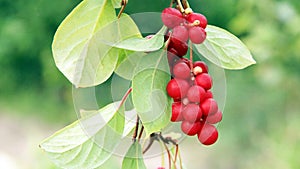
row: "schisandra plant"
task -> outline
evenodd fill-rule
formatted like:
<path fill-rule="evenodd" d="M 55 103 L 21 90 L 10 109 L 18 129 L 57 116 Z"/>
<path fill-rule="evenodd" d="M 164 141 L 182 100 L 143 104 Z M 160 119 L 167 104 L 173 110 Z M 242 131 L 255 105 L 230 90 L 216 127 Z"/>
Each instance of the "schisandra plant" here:
<path fill-rule="evenodd" d="M 187 0 L 171 0 L 170 6 L 164 9 L 160 15 L 163 26 L 157 33 L 143 37 L 136 22 L 128 15 L 123 12 L 128 2 L 127 0 L 83 0 L 65 19 L 58 28 L 54 38 L 52 46 L 53 56 L 57 67 L 72 84 L 78 89 L 86 89 L 99 86 L 108 91 L 116 92 L 111 88 L 115 84 L 127 90 L 120 99 L 115 99 L 105 106 L 100 106 L 96 109 L 88 109 L 80 108 L 79 119 L 70 125 L 62 129 L 43 141 L 39 146 L 59 168 L 88 169 L 101 168 L 103 164 L 109 161 L 116 152 L 123 156 L 122 169 L 146 169 L 143 157 L 150 149 L 155 141 L 161 144 L 168 156 L 169 161 L 166 167 L 163 163 L 157 168 L 183 168 L 179 150 L 179 142 L 174 133 L 164 133 L 166 128 L 173 125 L 179 124 L 182 131 L 179 135 L 197 136 L 198 140 L 204 145 L 214 144 L 218 138 L 218 132 L 216 126 L 222 119 L 223 113 L 212 93 L 213 81 L 208 65 L 204 59 L 200 60 L 193 56 L 197 52 L 213 64 L 225 69 L 242 69 L 255 63 L 247 47 L 236 37 L 223 29 L 208 24 L 207 19 L 204 15 L 193 11 Z M 126 147 L 127 151 L 122 153 L 120 146 Z M 146 143 L 141 145 L 142 139 Z M 103 85 L 110 81 L 109 85 Z M 123 81 L 129 82 L 123 85 Z M 116 13 L 118 7 L 120 12 Z M 111 80 L 114 76 L 118 77 Z"/>

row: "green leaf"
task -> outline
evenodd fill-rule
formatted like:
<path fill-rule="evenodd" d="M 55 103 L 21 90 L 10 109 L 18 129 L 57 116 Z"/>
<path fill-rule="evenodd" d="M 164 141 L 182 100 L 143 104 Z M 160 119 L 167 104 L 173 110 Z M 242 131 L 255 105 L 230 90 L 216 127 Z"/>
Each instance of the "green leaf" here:
<path fill-rule="evenodd" d="M 84 168 L 89 169 L 96 168 L 100 166 L 109 159 L 117 145 L 118 145 L 122 137 L 124 126 L 124 108 L 117 109 L 118 105 L 117 103 L 112 103 L 101 109 L 97 111 L 85 113 L 83 113 L 87 115 L 70 125 L 57 132 L 53 135 L 45 140 L 41 143 L 40 148 L 44 150 L 51 160 L 58 166 L 62 168 L 69 168 L 80 169 Z"/>
<path fill-rule="evenodd" d="M 164 36 L 167 29 L 167 27 L 163 26 L 160 31 L 155 34 L 151 39 L 145 38 L 138 38 L 136 37 L 124 40 L 124 41 L 119 42 L 113 46 L 115 47 L 128 50 L 142 52 L 147 52 L 159 50 L 164 44 Z"/>
<path fill-rule="evenodd" d="M 139 52 L 134 52 L 128 55 L 118 66 L 115 71 L 115 73 L 124 78 L 128 80 L 132 80 L 134 76 L 135 75 L 140 72 L 144 70 L 152 68 L 161 70 L 162 71 L 169 73 L 169 65 L 167 64 L 166 57 L 166 51 L 164 50 L 161 50 L 149 53 Z"/>
<path fill-rule="evenodd" d="M 256 63 L 247 47 L 240 40 L 240 39 L 235 36 L 227 31 L 218 27 L 208 25 L 206 29 L 207 33 L 207 38 L 203 43 L 199 45 L 195 45 L 199 53 L 212 62 L 217 65 L 223 68 L 228 69 L 242 69 Z"/>
<path fill-rule="evenodd" d="M 60 71 L 77 87 L 88 87 L 100 84 L 107 80 L 113 72 L 117 64 L 119 55 L 119 49 L 113 47 L 109 44 L 114 44 L 124 39 L 141 36 L 137 27 L 133 20 L 128 16 L 124 15 L 118 20 L 116 16 L 115 10 L 110 0 L 85 0 L 78 5 L 66 18 L 61 24 L 58 29 L 53 40 L 52 49 L 55 62 Z"/>
<path fill-rule="evenodd" d="M 171 110 L 171 99 L 167 96 L 166 89 L 167 84 L 170 79 L 170 74 L 161 70 L 157 69 L 158 65 L 162 62 L 162 63 L 167 64 L 166 56 L 164 55 L 159 56 L 163 61 L 159 61 L 154 68 L 150 68 L 142 71 L 135 75 L 132 81 L 132 98 L 134 106 L 145 128 L 147 135 L 149 135 L 154 132 L 158 132 L 168 124 L 170 120 Z"/>
<path fill-rule="evenodd" d="M 122 0 L 111 0 L 114 7 L 115 8 L 120 8 L 121 6 L 121 4 Z"/>
<path fill-rule="evenodd" d="M 142 155 L 142 149 L 140 144 L 136 142 L 132 144 L 125 156 L 122 163 L 122 169 L 146 169 L 146 168 Z"/>

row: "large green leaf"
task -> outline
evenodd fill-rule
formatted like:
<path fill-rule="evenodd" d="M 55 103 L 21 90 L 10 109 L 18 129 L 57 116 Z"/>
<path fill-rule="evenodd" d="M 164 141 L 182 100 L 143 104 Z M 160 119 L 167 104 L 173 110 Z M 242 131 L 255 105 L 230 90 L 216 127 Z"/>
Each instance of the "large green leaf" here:
<path fill-rule="evenodd" d="M 42 142 L 40 146 L 46 153 L 53 162 L 58 166 L 62 168 L 87 169 L 92 169 L 101 166 L 105 161 L 109 159 L 117 145 L 118 145 L 121 139 L 123 134 L 124 124 L 124 108 L 122 107 L 118 109 L 118 103 L 112 103 L 103 108 L 98 111 L 82 113 L 83 114 L 87 114 L 77 121 L 70 125 L 57 132 L 53 135 Z"/>
<path fill-rule="evenodd" d="M 145 128 L 146 134 L 149 135 L 154 132 L 157 132 L 164 128 L 170 122 L 171 108 L 171 99 L 167 96 L 166 89 L 167 84 L 170 79 L 170 75 L 167 73 L 157 69 L 147 69 L 140 72 L 134 76 L 132 83 L 132 95 L 133 103 L 142 122 Z"/>
<path fill-rule="evenodd" d="M 55 35 L 52 46 L 53 54 L 56 64 L 59 69 L 69 80 L 72 83 L 77 87 L 85 87 L 94 86 L 102 83 L 108 79 L 113 72 L 118 61 L 119 54 L 119 50 L 111 46 L 111 45 L 128 38 L 137 37 L 141 37 L 138 29 L 133 20 L 129 16 L 124 15 L 119 19 L 116 18 L 115 10 L 110 0 L 84 0 L 69 14 L 59 27 Z"/>
<path fill-rule="evenodd" d="M 163 45 L 164 43 L 164 36 L 167 29 L 167 27 L 163 26 L 159 32 L 158 32 L 151 38 L 150 39 L 146 37 L 147 38 L 142 38 L 134 37 L 117 43 L 113 46 L 115 47 L 128 50 L 144 52 L 147 52 L 159 50 Z"/>
<path fill-rule="evenodd" d="M 170 73 L 169 72 L 169 66 L 170 65 L 166 64 L 166 59 L 162 57 L 166 57 L 166 51 L 164 50 L 160 50 L 158 51 L 148 53 L 140 52 L 135 52 L 127 55 L 127 56 L 118 66 L 115 71 L 118 75 L 128 80 L 132 80 L 134 76 L 135 75 L 140 72 L 149 68 L 158 69 L 162 71 Z"/>
<path fill-rule="evenodd" d="M 228 69 L 242 69 L 246 67 L 256 63 L 247 47 L 235 36 L 227 31 L 218 27 L 213 26 L 209 25 L 206 29 L 207 33 L 207 38 L 203 43 L 199 45 L 195 45 L 199 53 L 212 62 L 217 65 L 223 68 Z"/>
<path fill-rule="evenodd" d="M 121 4 L 122 0 L 111 0 L 114 7 L 115 8 L 120 8 L 121 6 Z"/>
<path fill-rule="evenodd" d="M 142 150 L 141 146 L 138 142 L 134 142 L 130 147 L 123 160 L 122 165 L 122 169 L 146 169 L 146 167 L 143 158 L 142 154 Z"/>

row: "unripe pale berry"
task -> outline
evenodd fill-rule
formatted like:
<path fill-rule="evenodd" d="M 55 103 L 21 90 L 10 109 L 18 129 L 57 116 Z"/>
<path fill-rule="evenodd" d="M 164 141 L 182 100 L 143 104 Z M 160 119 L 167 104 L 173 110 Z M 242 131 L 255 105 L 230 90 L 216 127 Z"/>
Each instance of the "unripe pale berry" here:
<path fill-rule="evenodd" d="M 192 13 L 187 16 L 187 20 L 189 23 L 193 23 L 197 20 L 201 23 L 197 26 L 203 27 L 201 28 L 205 29 L 207 25 L 207 20 L 205 16 L 201 14 L 197 13 Z"/>
<path fill-rule="evenodd" d="M 202 87 L 206 90 L 207 90 L 211 89 L 212 85 L 212 80 L 209 74 L 205 73 L 201 73 L 203 74 L 198 74 L 195 78 L 195 82 L 197 85 Z"/>
<path fill-rule="evenodd" d="M 200 44 L 203 43 L 206 38 L 206 32 L 203 28 L 195 26 L 194 26 L 190 28 L 189 31 L 189 37 L 192 43 L 196 44 Z"/>
<path fill-rule="evenodd" d="M 175 78 L 186 79 L 190 77 L 191 75 L 191 71 L 188 65 L 187 64 L 183 62 L 178 62 L 180 63 L 175 64 L 173 69 L 173 73 Z"/>
<path fill-rule="evenodd" d="M 181 12 L 178 10 L 174 8 L 165 8 L 162 12 L 161 19 L 162 17 L 162 22 L 165 23 L 163 24 L 169 28 L 174 28 L 176 26 L 180 25 L 184 20 Z"/>
<path fill-rule="evenodd" d="M 203 116 L 207 116 L 212 115 L 216 113 L 217 113 L 218 109 L 218 107 L 217 103 L 214 99 L 210 98 L 208 100 L 207 98 L 204 102 L 203 101 L 200 105 L 203 115 Z"/>
<path fill-rule="evenodd" d="M 198 86 L 195 85 L 195 86 L 190 87 L 187 93 L 187 97 L 190 102 L 198 103 L 202 102 L 205 98 L 206 97 L 206 93 L 204 89 L 202 87 Z"/>
<path fill-rule="evenodd" d="M 201 128 L 201 123 L 199 122 L 195 122 L 183 121 L 181 124 L 181 130 L 186 134 L 190 136 L 196 135 L 198 132 L 199 134 L 199 132 Z"/>
<path fill-rule="evenodd" d="M 180 102 L 174 102 L 172 105 L 172 112 L 171 121 L 174 122 L 182 121 L 183 119 L 182 112 L 184 107 L 182 103 Z"/>
<path fill-rule="evenodd" d="M 183 113 L 184 120 L 191 122 L 199 121 L 200 120 L 202 116 L 202 112 L 199 106 L 199 105 L 191 103 L 190 103 L 188 104 L 187 104 L 182 113 Z"/>
<path fill-rule="evenodd" d="M 199 133 L 198 134 L 198 138 L 201 143 L 205 145 L 211 145 L 215 143 L 217 141 L 218 137 L 218 132 L 215 126 L 214 126 L 210 124 L 205 123 L 202 127 Z"/>
<path fill-rule="evenodd" d="M 177 79 L 173 78 L 175 79 L 171 79 L 167 85 L 166 89 L 169 96 L 175 99 L 180 99 L 184 97 L 185 96 L 186 96 L 187 91 L 189 88 L 189 83 L 186 81 L 181 79 Z"/>

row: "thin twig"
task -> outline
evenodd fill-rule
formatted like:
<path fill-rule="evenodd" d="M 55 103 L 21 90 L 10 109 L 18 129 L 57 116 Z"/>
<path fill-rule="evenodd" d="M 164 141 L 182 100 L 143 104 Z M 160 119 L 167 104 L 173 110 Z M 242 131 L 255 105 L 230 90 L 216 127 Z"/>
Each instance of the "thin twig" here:
<path fill-rule="evenodd" d="M 139 126 L 139 121 L 140 119 L 138 115 L 137 116 L 136 125 L 134 134 L 133 135 L 133 142 L 136 142 L 137 135 Z"/>
<path fill-rule="evenodd" d="M 139 143 L 143 134 L 144 128 L 143 124 L 138 137 L 138 141 Z"/>

